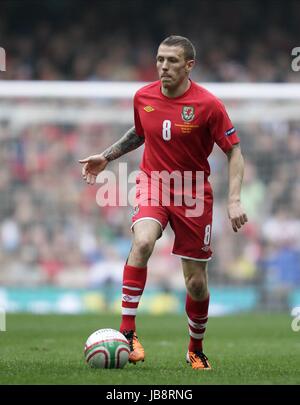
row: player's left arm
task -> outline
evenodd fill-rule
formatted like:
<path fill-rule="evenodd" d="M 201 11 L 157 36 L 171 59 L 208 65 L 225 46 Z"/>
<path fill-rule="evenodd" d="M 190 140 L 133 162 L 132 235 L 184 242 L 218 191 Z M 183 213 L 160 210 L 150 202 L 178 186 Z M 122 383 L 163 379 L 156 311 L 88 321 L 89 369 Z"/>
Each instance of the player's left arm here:
<path fill-rule="evenodd" d="M 244 170 L 244 161 L 239 144 L 234 144 L 232 149 L 227 152 L 228 164 L 229 181 L 228 204 L 227 209 L 229 218 L 231 222 L 234 232 L 237 232 L 248 220 L 247 216 L 241 204 L 241 190 L 243 178 Z"/>

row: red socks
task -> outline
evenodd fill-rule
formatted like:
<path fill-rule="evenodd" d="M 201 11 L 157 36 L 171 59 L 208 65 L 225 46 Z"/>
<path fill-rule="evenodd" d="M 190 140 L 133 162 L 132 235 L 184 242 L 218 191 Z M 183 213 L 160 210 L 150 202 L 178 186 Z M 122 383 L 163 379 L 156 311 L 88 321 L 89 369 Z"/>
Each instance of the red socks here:
<path fill-rule="evenodd" d="M 147 276 L 147 267 L 142 268 L 126 265 L 125 263 L 123 275 L 122 298 L 122 321 L 120 327 L 120 331 L 131 330 L 136 330 L 135 319 L 140 298 L 141 298 L 145 285 Z"/>
<path fill-rule="evenodd" d="M 186 300 L 186 311 L 188 318 L 189 330 L 190 340 L 189 347 L 189 351 L 202 351 L 202 343 L 206 329 L 206 325 L 208 318 L 209 296 L 203 301 L 194 301 L 187 293 Z"/>
<path fill-rule="evenodd" d="M 132 266 L 125 264 L 123 276 L 122 299 L 122 321 L 120 327 L 120 331 L 136 330 L 135 319 L 140 299 L 144 290 L 147 276 L 147 267 L 141 268 Z M 209 296 L 204 300 L 200 301 L 193 300 L 188 293 L 186 299 L 186 311 L 188 318 L 190 340 L 189 347 L 189 351 L 202 351 L 202 343 L 206 329 L 206 325 L 208 318 Z"/>

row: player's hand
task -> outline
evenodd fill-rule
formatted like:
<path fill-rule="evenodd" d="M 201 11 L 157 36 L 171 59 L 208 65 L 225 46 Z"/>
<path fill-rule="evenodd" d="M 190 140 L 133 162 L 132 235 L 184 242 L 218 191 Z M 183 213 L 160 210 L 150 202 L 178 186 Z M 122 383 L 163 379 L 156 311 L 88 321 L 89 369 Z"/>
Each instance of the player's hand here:
<path fill-rule="evenodd" d="M 103 155 L 99 154 L 97 155 L 93 155 L 88 157 L 84 159 L 79 160 L 79 163 L 83 164 L 82 171 L 82 176 L 85 181 L 89 184 L 93 185 L 95 182 L 97 176 L 100 172 L 104 170 L 108 163 L 108 161 Z"/>
<path fill-rule="evenodd" d="M 228 204 L 228 216 L 231 222 L 234 232 L 237 232 L 248 220 L 247 216 L 243 208 L 240 203 L 241 202 L 232 202 Z"/>

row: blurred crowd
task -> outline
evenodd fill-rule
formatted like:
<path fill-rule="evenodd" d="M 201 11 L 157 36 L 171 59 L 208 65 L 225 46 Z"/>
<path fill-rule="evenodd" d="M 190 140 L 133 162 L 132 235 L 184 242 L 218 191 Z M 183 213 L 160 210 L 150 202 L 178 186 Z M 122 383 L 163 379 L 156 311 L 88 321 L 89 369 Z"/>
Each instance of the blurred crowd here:
<path fill-rule="evenodd" d="M 158 44 L 168 35 L 175 34 L 187 36 L 195 45 L 198 57 L 198 63 L 193 73 L 193 78 L 198 81 L 277 82 L 299 82 L 299 74 L 291 70 L 292 48 L 299 46 L 300 28 L 298 18 L 300 14 L 300 4 L 298 0 L 281 1 L 265 0 L 260 1 L 246 0 L 241 1 L 233 0 L 196 1 L 192 0 L 187 3 L 182 0 L 169 1 L 165 0 L 151 2 L 132 0 L 123 1 L 93 0 L 86 2 L 78 0 L 44 1 L 43 6 L 33 5 L 19 1 L 13 2 L 3 0 L 1 4 L 0 23 L 0 46 L 6 49 L 7 57 L 7 72 L 0 74 L 0 78 L 15 80 L 124 80 L 151 81 L 156 79 L 155 56 Z"/>
<path fill-rule="evenodd" d="M 157 79 L 154 60 L 157 46 L 164 37 L 174 33 L 188 36 L 196 46 L 199 60 L 192 79 L 202 81 L 299 82 L 300 73 L 291 71 L 291 49 L 299 45 L 300 1 L 215 1 L 213 8 L 208 1 L 170 2 L 104 1 L 52 1 L 35 8 L 23 19 L 21 2 L 2 2 L 0 18 L 0 44 L 7 52 L 7 71 L 0 73 L 0 79 L 19 80 L 129 80 L 149 81 Z M 121 282 L 123 266 L 131 246 L 131 221 L 132 207 L 99 207 L 96 202 L 98 186 L 87 186 L 81 179 L 78 159 L 103 150 L 119 138 L 128 129 L 116 121 L 113 125 L 87 124 L 34 124 L 18 127 L 12 120 L 0 120 L 0 156 L 2 168 L 0 174 L 0 285 L 32 285 L 51 284 L 66 287 L 93 287 Z M 214 258 L 209 265 L 210 280 L 216 283 L 243 284 L 256 283 L 266 290 L 276 288 L 281 295 L 300 282 L 300 122 L 257 122 L 239 123 L 238 130 L 241 137 L 246 166 L 242 199 L 250 221 L 237 236 L 232 231 L 226 214 L 227 160 L 217 147 L 210 159 L 212 171 L 211 179 L 215 197 L 213 235 Z M 149 283 L 166 288 L 183 286 L 179 259 L 171 254 L 173 235 L 169 226 L 156 246 L 149 263 Z M 118 162 L 128 162 L 128 173 L 138 168 L 143 147 L 109 165 L 118 174 Z"/>
<path fill-rule="evenodd" d="M 118 139 L 126 129 L 120 125 L 59 125 L 52 124 L 30 125 L 18 130 L 12 128 L 13 122 L 1 122 L 0 127 L 0 158 L 3 166 L 0 175 L 0 245 L 0 283 L 6 285 L 30 285 L 51 284 L 78 287 L 97 287 L 106 283 L 120 283 L 124 264 L 131 246 L 131 223 L 132 207 L 101 207 L 96 203 L 99 185 L 87 186 L 81 178 L 81 167 L 77 162 L 80 157 L 101 151 Z M 249 222 L 238 235 L 232 231 L 226 212 L 227 182 L 227 159 L 217 146 L 210 158 L 212 172 L 211 179 L 215 199 L 212 247 L 215 255 L 210 264 L 210 280 L 216 283 L 243 284 L 256 283 L 270 287 L 275 286 L 288 289 L 300 283 L 300 122 L 277 126 L 258 123 L 238 124 L 246 165 L 242 200 L 249 217 Z M 156 246 L 149 263 L 149 283 L 166 288 L 183 286 L 179 257 L 171 256 L 173 234 L 169 226 Z M 119 163 L 128 162 L 127 173 L 137 170 L 143 147 L 110 164 L 110 168 L 119 176 Z M 120 174 L 121 185 L 128 180 Z M 118 182 L 117 188 L 111 191 L 119 195 Z M 134 185 L 128 183 L 128 193 Z"/>

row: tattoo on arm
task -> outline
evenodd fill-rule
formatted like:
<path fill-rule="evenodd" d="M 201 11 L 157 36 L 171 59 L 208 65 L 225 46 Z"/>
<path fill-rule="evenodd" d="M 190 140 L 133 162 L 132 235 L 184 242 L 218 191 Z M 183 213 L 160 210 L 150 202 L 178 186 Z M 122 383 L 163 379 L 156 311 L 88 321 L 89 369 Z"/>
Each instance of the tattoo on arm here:
<path fill-rule="evenodd" d="M 131 127 L 125 134 L 122 138 L 103 152 L 103 156 L 109 161 L 112 161 L 129 152 L 136 149 L 144 143 L 144 138 L 140 136 L 136 133 L 135 127 Z"/>

